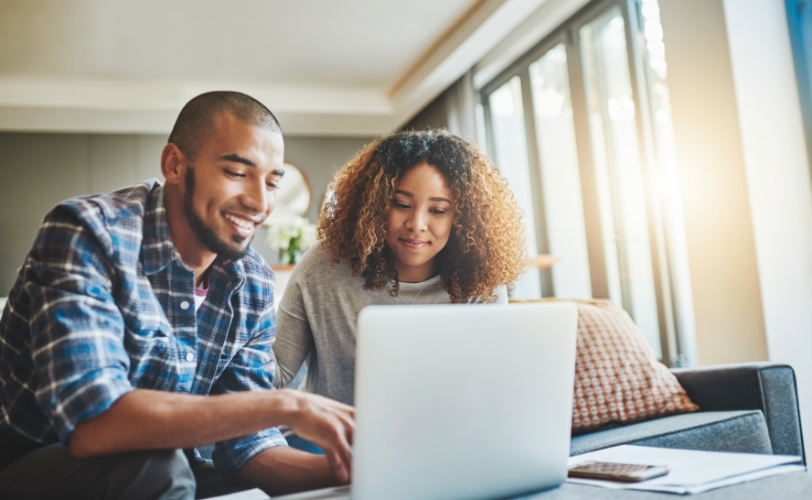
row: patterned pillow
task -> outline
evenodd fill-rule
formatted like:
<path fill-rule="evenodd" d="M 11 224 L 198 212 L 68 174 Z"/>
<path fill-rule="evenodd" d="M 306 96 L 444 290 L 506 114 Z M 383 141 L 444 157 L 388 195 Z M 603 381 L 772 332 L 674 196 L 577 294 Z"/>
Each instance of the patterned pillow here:
<path fill-rule="evenodd" d="M 626 312 L 609 301 L 595 300 L 591 301 L 576 301 L 579 313 L 572 424 L 573 433 L 580 433 L 593 431 L 609 423 L 626 424 L 673 414 L 695 411 L 699 409 L 690 399 L 673 374 L 659 361 L 640 330 Z"/>

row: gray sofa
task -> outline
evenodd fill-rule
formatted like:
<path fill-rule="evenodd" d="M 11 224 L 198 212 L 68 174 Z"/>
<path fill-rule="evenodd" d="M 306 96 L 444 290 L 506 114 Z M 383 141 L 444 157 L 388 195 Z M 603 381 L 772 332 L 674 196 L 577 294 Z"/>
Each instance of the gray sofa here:
<path fill-rule="evenodd" d="M 571 443 L 571 456 L 622 444 L 716 451 L 795 455 L 805 457 L 794 370 L 788 364 L 758 363 L 701 368 L 672 370 L 691 398 L 700 408 L 699 412 L 665 417 L 635 424 L 614 427 L 590 433 L 573 436 Z"/>

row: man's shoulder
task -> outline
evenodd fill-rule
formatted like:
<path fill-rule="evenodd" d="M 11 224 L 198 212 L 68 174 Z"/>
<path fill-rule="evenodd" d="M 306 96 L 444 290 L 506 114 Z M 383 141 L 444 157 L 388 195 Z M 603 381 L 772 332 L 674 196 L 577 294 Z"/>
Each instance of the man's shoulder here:
<path fill-rule="evenodd" d="M 237 265 L 241 268 L 245 278 L 245 282 L 241 289 L 241 301 L 253 308 L 257 308 L 263 310 L 268 307 L 273 303 L 273 293 L 275 280 L 273 271 L 260 254 L 249 246 L 244 256 L 238 261 Z"/>
<path fill-rule="evenodd" d="M 270 266 L 260 254 L 249 245 L 246 253 L 241 260 L 243 268 L 247 278 L 256 279 L 269 282 L 273 282 L 274 278 L 273 272 Z"/>
<path fill-rule="evenodd" d="M 101 193 L 81 196 L 68 199 L 57 205 L 57 209 L 68 210 L 83 220 L 103 217 L 107 220 L 137 216 L 143 217 L 145 212 L 149 195 L 160 183 L 155 179 L 149 179 L 130 186 L 125 187 L 109 193 Z"/>
<path fill-rule="evenodd" d="M 47 228 L 55 220 L 57 226 L 65 221 L 65 214 L 70 215 L 68 220 L 78 224 L 88 231 L 109 251 L 120 245 L 136 248 L 143 237 L 144 218 L 148 210 L 151 194 L 161 185 L 156 179 L 150 179 L 112 192 L 87 195 L 71 198 L 60 203 L 45 217 L 43 228 Z"/>
<path fill-rule="evenodd" d="M 143 218 L 146 211 L 150 193 L 160 185 L 157 180 L 152 179 L 108 193 L 102 193 L 80 196 L 68 199 L 60 203 L 46 216 L 46 220 L 62 213 L 69 213 L 94 233 L 100 233 L 109 232 L 109 227 L 117 221 L 123 221 Z"/>

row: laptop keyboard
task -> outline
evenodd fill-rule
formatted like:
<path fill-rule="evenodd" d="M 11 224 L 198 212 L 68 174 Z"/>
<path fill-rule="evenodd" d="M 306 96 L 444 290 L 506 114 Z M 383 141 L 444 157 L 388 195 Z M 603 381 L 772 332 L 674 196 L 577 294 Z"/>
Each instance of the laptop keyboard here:
<path fill-rule="evenodd" d="M 344 486 L 317 490 L 289 495 L 274 497 L 274 500 L 350 500 L 350 486 Z"/>

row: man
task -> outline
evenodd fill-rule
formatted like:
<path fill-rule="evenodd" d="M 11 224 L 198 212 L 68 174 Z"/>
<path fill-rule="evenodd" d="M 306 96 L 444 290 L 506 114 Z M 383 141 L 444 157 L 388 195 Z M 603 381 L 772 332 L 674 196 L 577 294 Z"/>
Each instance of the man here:
<path fill-rule="evenodd" d="M 47 215 L 10 294 L 0 325 L 0 498 L 194 498 L 196 485 L 199 497 L 256 486 L 274 494 L 349 482 L 354 415 L 351 407 L 324 398 L 288 390 L 273 390 L 274 362 L 270 351 L 275 334 L 272 272 L 249 244 L 257 229 L 273 210 L 277 185 L 283 174 L 283 139 L 274 115 L 254 98 L 235 92 L 212 92 L 195 97 L 182 110 L 160 159 L 165 186 L 151 181 L 106 194 L 66 200 Z M 313 455 L 286 447 L 277 425 L 285 425 L 325 450 L 325 455 Z M 216 442 L 212 458 L 217 469 L 198 464 L 189 450 Z"/>

